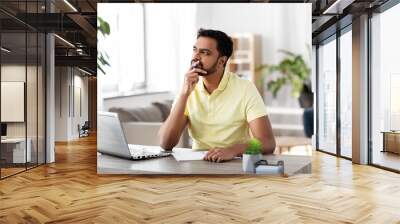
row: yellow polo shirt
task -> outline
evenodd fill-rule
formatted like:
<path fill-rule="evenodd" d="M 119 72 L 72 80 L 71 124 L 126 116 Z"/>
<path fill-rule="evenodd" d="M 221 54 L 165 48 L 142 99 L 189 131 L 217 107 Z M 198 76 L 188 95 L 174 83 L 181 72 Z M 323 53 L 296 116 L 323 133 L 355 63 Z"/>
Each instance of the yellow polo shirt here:
<path fill-rule="evenodd" d="M 192 148 L 199 150 L 207 150 L 214 147 L 228 147 L 240 143 L 246 143 L 250 138 L 248 122 L 267 114 L 265 105 L 262 98 L 254 84 L 247 80 L 239 78 L 236 74 L 226 71 L 217 89 L 209 94 L 205 88 L 202 81 L 199 81 L 195 88 L 188 99 L 185 110 L 185 114 L 189 120 L 189 134 L 193 140 Z"/>

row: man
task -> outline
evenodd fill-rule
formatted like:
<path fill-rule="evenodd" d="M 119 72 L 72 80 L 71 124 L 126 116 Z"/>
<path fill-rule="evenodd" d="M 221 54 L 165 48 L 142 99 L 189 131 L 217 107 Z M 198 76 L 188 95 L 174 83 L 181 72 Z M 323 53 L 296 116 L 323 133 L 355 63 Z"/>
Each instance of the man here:
<path fill-rule="evenodd" d="M 165 149 L 171 149 L 178 143 L 183 130 L 189 124 L 189 133 L 193 140 L 193 149 L 200 150 L 209 150 L 204 159 L 209 161 L 216 162 L 228 161 L 237 156 L 241 156 L 246 149 L 250 138 L 249 128 L 253 137 L 260 139 L 262 146 L 262 152 L 266 154 L 273 153 L 275 146 L 275 141 L 263 101 L 254 84 L 247 80 L 242 79 L 225 69 L 227 62 L 233 51 L 233 43 L 230 37 L 221 31 L 200 29 L 197 35 L 197 41 L 193 47 L 192 66 L 185 76 L 185 80 L 180 93 L 177 97 L 170 114 L 160 129 L 161 147 Z"/>

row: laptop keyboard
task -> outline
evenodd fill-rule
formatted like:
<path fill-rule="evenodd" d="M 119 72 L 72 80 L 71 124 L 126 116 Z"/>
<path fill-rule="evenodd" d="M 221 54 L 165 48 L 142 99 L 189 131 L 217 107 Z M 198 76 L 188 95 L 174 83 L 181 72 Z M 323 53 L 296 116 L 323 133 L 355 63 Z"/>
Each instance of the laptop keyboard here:
<path fill-rule="evenodd" d="M 169 153 L 161 151 L 161 149 L 156 147 L 153 148 L 149 147 L 145 147 L 137 145 L 133 145 L 129 144 L 128 147 L 133 159 L 141 159 L 154 158 L 168 156 L 172 154 L 170 153 Z"/>

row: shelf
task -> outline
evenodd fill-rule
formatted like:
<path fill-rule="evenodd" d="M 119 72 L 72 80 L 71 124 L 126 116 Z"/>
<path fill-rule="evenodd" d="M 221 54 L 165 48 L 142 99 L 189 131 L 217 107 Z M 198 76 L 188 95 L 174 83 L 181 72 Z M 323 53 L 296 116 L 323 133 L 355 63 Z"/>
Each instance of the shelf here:
<path fill-rule="evenodd" d="M 231 35 L 233 43 L 233 52 L 232 56 L 228 61 L 228 67 L 230 71 L 239 75 L 244 78 L 253 82 L 256 86 L 261 95 L 263 96 L 263 84 L 257 81 L 261 78 L 259 72 L 256 72 L 256 68 L 261 64 L 261 60 L 260 43 L 261 39 L 259 35 L 251 33 L 236 33 Z"/>
<path fill-rule="evenodd" d="M 271 124 L 272 128 L 272 129 L 287 130 L 297 130 L 301 131 L 303 130 L 303 126 L 301 125 L 285 124 Z"/>
<path fill-rule="evenodd" d="M 230 63 L 233 64 L 248 64 L 252 63 L 251 60 L 247 59 L 230 59 Z"/>

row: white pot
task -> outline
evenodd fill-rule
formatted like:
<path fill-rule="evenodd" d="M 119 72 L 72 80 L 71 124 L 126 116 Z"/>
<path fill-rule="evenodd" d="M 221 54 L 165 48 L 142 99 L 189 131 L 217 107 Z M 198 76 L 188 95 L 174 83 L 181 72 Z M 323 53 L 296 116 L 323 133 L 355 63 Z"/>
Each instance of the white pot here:
<path fill-rule="evenodd" d="M 252 154 L 254 155 L 248 154 L 243 154 L 242 163 L 242 167 L 244 172 L 248 172 L 255 173 L 255 163 L 261 160 L 262 160 L 262 154 Z"/>

